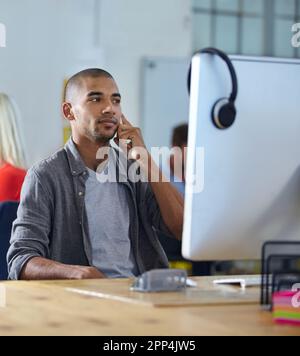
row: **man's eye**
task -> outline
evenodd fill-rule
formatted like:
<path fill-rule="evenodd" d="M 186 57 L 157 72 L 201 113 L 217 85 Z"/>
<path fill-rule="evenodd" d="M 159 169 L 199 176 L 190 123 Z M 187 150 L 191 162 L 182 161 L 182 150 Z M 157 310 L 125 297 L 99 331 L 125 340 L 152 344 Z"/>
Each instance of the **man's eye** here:
<path fill-rule="evenodd" d="M 100 100 L 100 98 L 91 98 L 90 101 L 93 102 L 99 102 Z"/>
<path fill-rule="evenodd" d="M 121 100 L 120 99 L 117 99 L 113 100 L 113 103 L 116 104 L 120 104 L 121 102 Z"/>

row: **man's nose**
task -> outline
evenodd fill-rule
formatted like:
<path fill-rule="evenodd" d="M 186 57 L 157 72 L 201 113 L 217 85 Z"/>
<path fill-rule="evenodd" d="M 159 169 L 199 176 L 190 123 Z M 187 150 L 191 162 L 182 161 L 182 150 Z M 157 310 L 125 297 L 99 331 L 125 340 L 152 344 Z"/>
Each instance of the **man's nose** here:
<path fill-rule="evenodd" d="M 114 115 L 114 111 L 112 105 L 108 105 L 102 110 L 102 114 L 109 114 L 113 113 Z"/>

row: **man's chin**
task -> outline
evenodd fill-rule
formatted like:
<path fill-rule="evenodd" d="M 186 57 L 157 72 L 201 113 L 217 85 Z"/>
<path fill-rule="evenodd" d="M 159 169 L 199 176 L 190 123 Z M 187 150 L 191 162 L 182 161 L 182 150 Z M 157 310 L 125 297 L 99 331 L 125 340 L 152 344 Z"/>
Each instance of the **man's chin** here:
<path fill-rule="evenodd" d="M 98 134 L 94 135 L 94 138 L 97 143 L 104 143 L 102 142 L 106 143 L 110 141 L 110 140 L 114 138 L 115 134 L 115 132 L 111 134 Z"/>

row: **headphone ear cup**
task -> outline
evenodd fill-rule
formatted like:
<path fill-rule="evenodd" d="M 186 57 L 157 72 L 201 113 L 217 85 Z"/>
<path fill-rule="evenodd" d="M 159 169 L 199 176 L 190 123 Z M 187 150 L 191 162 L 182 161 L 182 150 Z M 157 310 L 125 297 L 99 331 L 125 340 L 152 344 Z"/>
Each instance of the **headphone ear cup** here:
<path fill-rule="evenodd" d="M 220 99 L 220 100 L 216 102 L 213 108 L 212 113 L 212 119 L 215 126 L 219 129 L 226 129 L 232 126 L 235 120 L 236 116 L 236 109 L 234 103 L 231 102 L 227 99 Z"/>

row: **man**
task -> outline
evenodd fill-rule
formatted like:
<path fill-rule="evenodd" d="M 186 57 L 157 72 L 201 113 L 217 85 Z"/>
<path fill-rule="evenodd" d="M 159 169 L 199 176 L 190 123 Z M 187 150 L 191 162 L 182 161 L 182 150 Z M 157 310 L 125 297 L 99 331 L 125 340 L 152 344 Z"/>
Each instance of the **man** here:
<path fill-rule="evenodd" d="M 162 176 L 149 153 L 139 161 L 140 170 L 149 178 L 151 172 L 159 175 L 160 181 L 153 183 L 133 182 L 123 177 L 116 183 L 98 183 L 96 172 L 100 174 L 105 170 L 105 157 L 99 157 L 99 149 L 109 147 L 110 140 L 117 134 L 115 142 L 127 142 L 133 148 L 145 148 L 140 130 L 132 126 L 122 113 L 120 92 L 112 76 L 105 71 L 98 69 L 88 69 L 74 75 L 69 81 L 66 88 L 66 100 L 62 105 L 63 114 L 71 123 L 72 137 L 64 148 L 46 160 L 33 167 L 28 173 L 23 187 L 17 219 L 14 224 L 10 247 L 8 255 L 9 279 L 77 279 L 131 277 L 150 269 L 167 267 L 168 261 L 157 239 L 157 231 L 162 230 L 180 239 L 182 231 L 183 213 L 183 202 L 181 196 L 171 184 L 162 182 Z M 120 171 L 119 166 L 115 168 Z"/>

